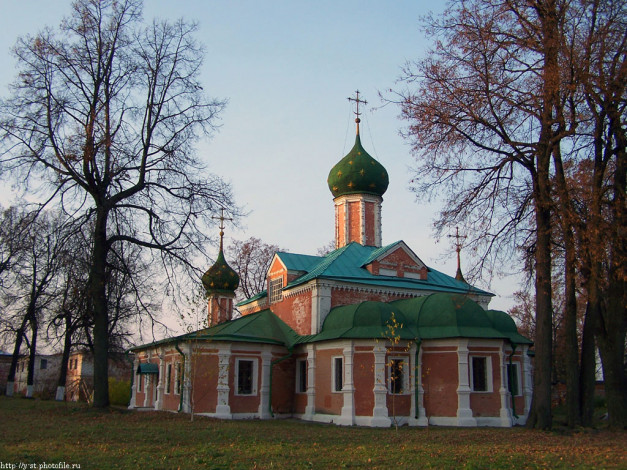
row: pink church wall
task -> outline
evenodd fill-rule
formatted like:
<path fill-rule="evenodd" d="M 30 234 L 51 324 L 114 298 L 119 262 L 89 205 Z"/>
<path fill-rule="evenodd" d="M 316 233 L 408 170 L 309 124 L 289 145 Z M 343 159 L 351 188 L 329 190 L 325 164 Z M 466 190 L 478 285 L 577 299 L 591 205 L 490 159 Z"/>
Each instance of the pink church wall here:
<path fill-rule="evenodd" d="M 422 376 L 424 392 L 424 403 L 427 416 L 432 416 L 451 417 L 456 416 L 457 412 L 458 364 L 458 357 L 456 347 L 423 347 L 422 362 Z"/>
<path fill-rule="evenodd" d="M 315 407 L 317 413 L 334 414 L 339 415 L 344 402 L 343 393 L 332 391 L 332 357 L 343 356 L 343 349 L 337 348 L 338 349 L 321 350 L 317 351 L 316 358 L 316 369 L 315 374 L 316 392 Z"/>
<path fill-rule="evenodd" d="M 374 405 L 374 360 L 373 347 L 358 347 L 355 347 L 353 361 L 353 378 L 355 389 L 355 412 L 356 416 L 372 416 Z"/>

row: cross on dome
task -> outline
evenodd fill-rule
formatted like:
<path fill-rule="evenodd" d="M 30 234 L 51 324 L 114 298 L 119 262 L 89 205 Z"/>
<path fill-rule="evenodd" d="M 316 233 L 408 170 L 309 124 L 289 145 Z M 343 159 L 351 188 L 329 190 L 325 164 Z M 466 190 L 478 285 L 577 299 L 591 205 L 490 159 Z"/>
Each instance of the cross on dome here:
<path fill-rule="evenodd" d="M 213 219 L 220 220 L 220 250 L 221 252 L 223 248 L 223 244 L 224 228 L 225 228 L 224 223 L 225 220 L 231 221 L 234 219 L 230 218 L 224 217 L 224 209 L 222 206 L 220 209 L 220 216 L 212 216 L 211 218 Z"/>
<path fill-rule="evenodd" d="M 455 235 L 446 235 L 450 238 L 456 238 L 455 243 L 457 255 L 457 272 L 455 278 L 461 281 L 466 282 L 462 274 L 461 269 L 460 254 L 462 246 L 462 240 L 468 237 L 465 235 L 460 235 L 458 227 L 456 227 L 456 231 Z"/>
<path fill-rule="evenodd" d="M 355 120 L 355 121 L 357 125 L 357 135 L 359 135 L 359 127 L 360 119 L 359 117 L 361 113 L 359 111 L 359 105 L 360 103 L 367 104 L 367 100 L 361 100 L 359 97 L 360 92 L 357 89 L 355 93 L 356 94 L 355 98 L 350 97 L 346 98 L 350 101 L 354 101 L 356 104 L 356 111 L 353 113 L 357 116 Z"/>

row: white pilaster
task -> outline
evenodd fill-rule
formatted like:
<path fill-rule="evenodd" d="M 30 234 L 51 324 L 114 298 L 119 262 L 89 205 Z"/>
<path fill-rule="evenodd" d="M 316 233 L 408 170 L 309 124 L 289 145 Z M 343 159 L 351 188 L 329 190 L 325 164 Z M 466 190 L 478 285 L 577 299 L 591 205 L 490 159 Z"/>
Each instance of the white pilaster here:
<path fill-rule="evenodd" d="M 136 407 L 136 402 L 137 380 L 140 380 L 140 377 L 136 373 L 138 366 L 138 358 L 137 353 L 134 357 L 131 374 L 131 380 L 132 384 L 131 389 L 131 396 L 128 408 L 131 409 Z"/>
<path fill-rule="evenodd" d="M 457 422 L 457 426 L 476 426 L 476 420 L 473 415 L 470 405 L 470 392 L 471 392 L 469 380 L 469 360 L 468 340 L 464 340 L 460 339 L 458 343 L 458 387 L 457 391 L 458 397 Z"/>
<path fill-rule="evenodd" d="M 215 417 L 229 419 L 232 417 L 229 403 L 229 393 L 230 389 L 229 384 L 229 367 L 231 355 L 231 349 L 230 344 L 222 345 L 218 350 L 219 366 L 217 392 L 218 390 L 218 396 Z"/>
<path fill-rule="evenodd" d="M 321 284 L 316 280 L 311 293 L 312 303 L 311 328 L 311 334 L 315 334 L 319 333 L 322 325 L 331 308 L 331 287 Z"/>
<path fill-rule="evenodd" d="M 343 394 L 344 402 L 341 412 L 341 415 L 338 420 L 338 424 L 343 425 L 353 425 L 355 420 L 354 395 L 355 390 L 353 380 L 353 346 L 352 341 L 343 349 L 344 369 L 344 381 L 342 390 Z"/>
<path fill-rule="evenodd" d="M 373 415 L 371 425 L 375 427 L 388 427 L 392 424 L 389 415 L 387 405 L 387 396 L 386 375 L 385 371 L 386 365 L 386 346 L 381 342 L 377 342 L 374 347 L 373 351 L 374 355 L 374 387 L 373 391 L 374 397 L 374 402 Z"/>
<path fill-rule="evenodd" d="M 164 387 L 165 373 L 164 366 L 165 368 L 164 356 L 164 352 L 162 348 L 158 355 L 159 359 L 159 371 L 157 389 L 157 395 L 154 406 L 156 410 L 162 410 L 163 408 Z"/>
<path fill-rule="evenodd" d="M 504 427 L 511 427 L 513 423 L 512 419 L 512 415 L 510 407 L 511 394 L 509 393 L 507 385 L 507 362 L 508 356 L 505 351 L 505 344 L 504 341 L 499 350 L 500 378 L 501 376 L 499 392 L 501 405 L 500 410 L 500 425 Z"/>
<path fill-rule="evenodd" d="M 261 384 L 259 388 L 260 396 L 260 401 L 258 409 L 258 417 L 261 419 L 268 419 L 271 417 L 270 408 L 270 379 L 272 355 L 271 349 L 264 349 L 261 354 L 262 363 Z M 270 346 L 266 347 L 270 348 Z"/>
<path fill-rule="evenodd" d="M 307 404 L 305 410 L 305 414 L 304 418 L 312 421 L 315 414 L 315 395 L 316 397 L 315 388 L 315 344 L 309 343 L 307 346 Z"/>
<path fill-rule="evenodd" d="M 187 413 L 191 413 L 191 407 L 192 379 L 191 375 L 192 371 L 192 347 L 190 344 L 186 344 L 184 348 L 184 354 L 185 362 L 184 360 L 183 381 L 183 387 L 182 392 L 183 394 L 181 408 L 183 412 Z"/>
<path fill-rule="evenodd" d="M 529 414 L 531 404 L 532 390 L 532 367 L 529 355 L 528 354 L 528 346 L 523 346 L 521 354 L 522 355 L 521 359 L 523 370 L 523 385 L 524 407 L 524 420 L 526 420 Z"/>

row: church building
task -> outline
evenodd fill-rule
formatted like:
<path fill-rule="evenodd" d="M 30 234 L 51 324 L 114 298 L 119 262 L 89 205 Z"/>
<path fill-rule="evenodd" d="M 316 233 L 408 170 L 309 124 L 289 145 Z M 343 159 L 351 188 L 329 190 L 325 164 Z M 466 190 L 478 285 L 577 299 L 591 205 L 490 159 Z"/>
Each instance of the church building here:
<path fill-rule="evenodd" d="M 215 263 L 201 279 L 207 294 L 208 328 L 133 348 L 135 375 L 130 408 L 191 412 L 218 418 L 229 419 L 293 417 L 309 421 L 378 427 L 397 425 L 497 426 L 508 427 L 526 422 L 531 400 L 532 368 L 528 352 L 532 342 L 519 334 L 512 318 L 505 312 L 487 309 L 493 295 L 466 283 L 459 269 L 455 278 L 426 265 L 404 241 L 382 244 L 382 198 L 389 184 L 387 170 L 362 147 L 359 132 L 359 111 L 357 107 L 357 133 L 354 148 L 329 171 L 328 184 L 335 208 L 335 250 L 324 256 L 276 252 L 267 273 L 267 289 L 237 305 L 242 316 L 233 319 L 235 291 L 240 279 L 226 261 L 223 252 L 223 220 L 221 225 L 219 254 Z"/>

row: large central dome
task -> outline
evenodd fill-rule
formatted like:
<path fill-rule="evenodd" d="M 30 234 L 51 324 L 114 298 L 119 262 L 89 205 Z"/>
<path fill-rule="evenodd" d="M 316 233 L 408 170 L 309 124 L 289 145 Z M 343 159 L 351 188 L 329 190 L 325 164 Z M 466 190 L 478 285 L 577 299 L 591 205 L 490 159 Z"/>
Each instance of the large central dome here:
<path fill-rule="evenodd" d="M 335 198 L 343 195 L 352 194 L 373 194 L 378 196 L 382 196 L 388 188 L 389 180 L 387 171 L 381 164 L 366 152 L 361 143 L 359 134 L 357 134 L 354 146 L 349 153 L 332 168 L 330 172 L 327 180 L 329 188 Z"/>

